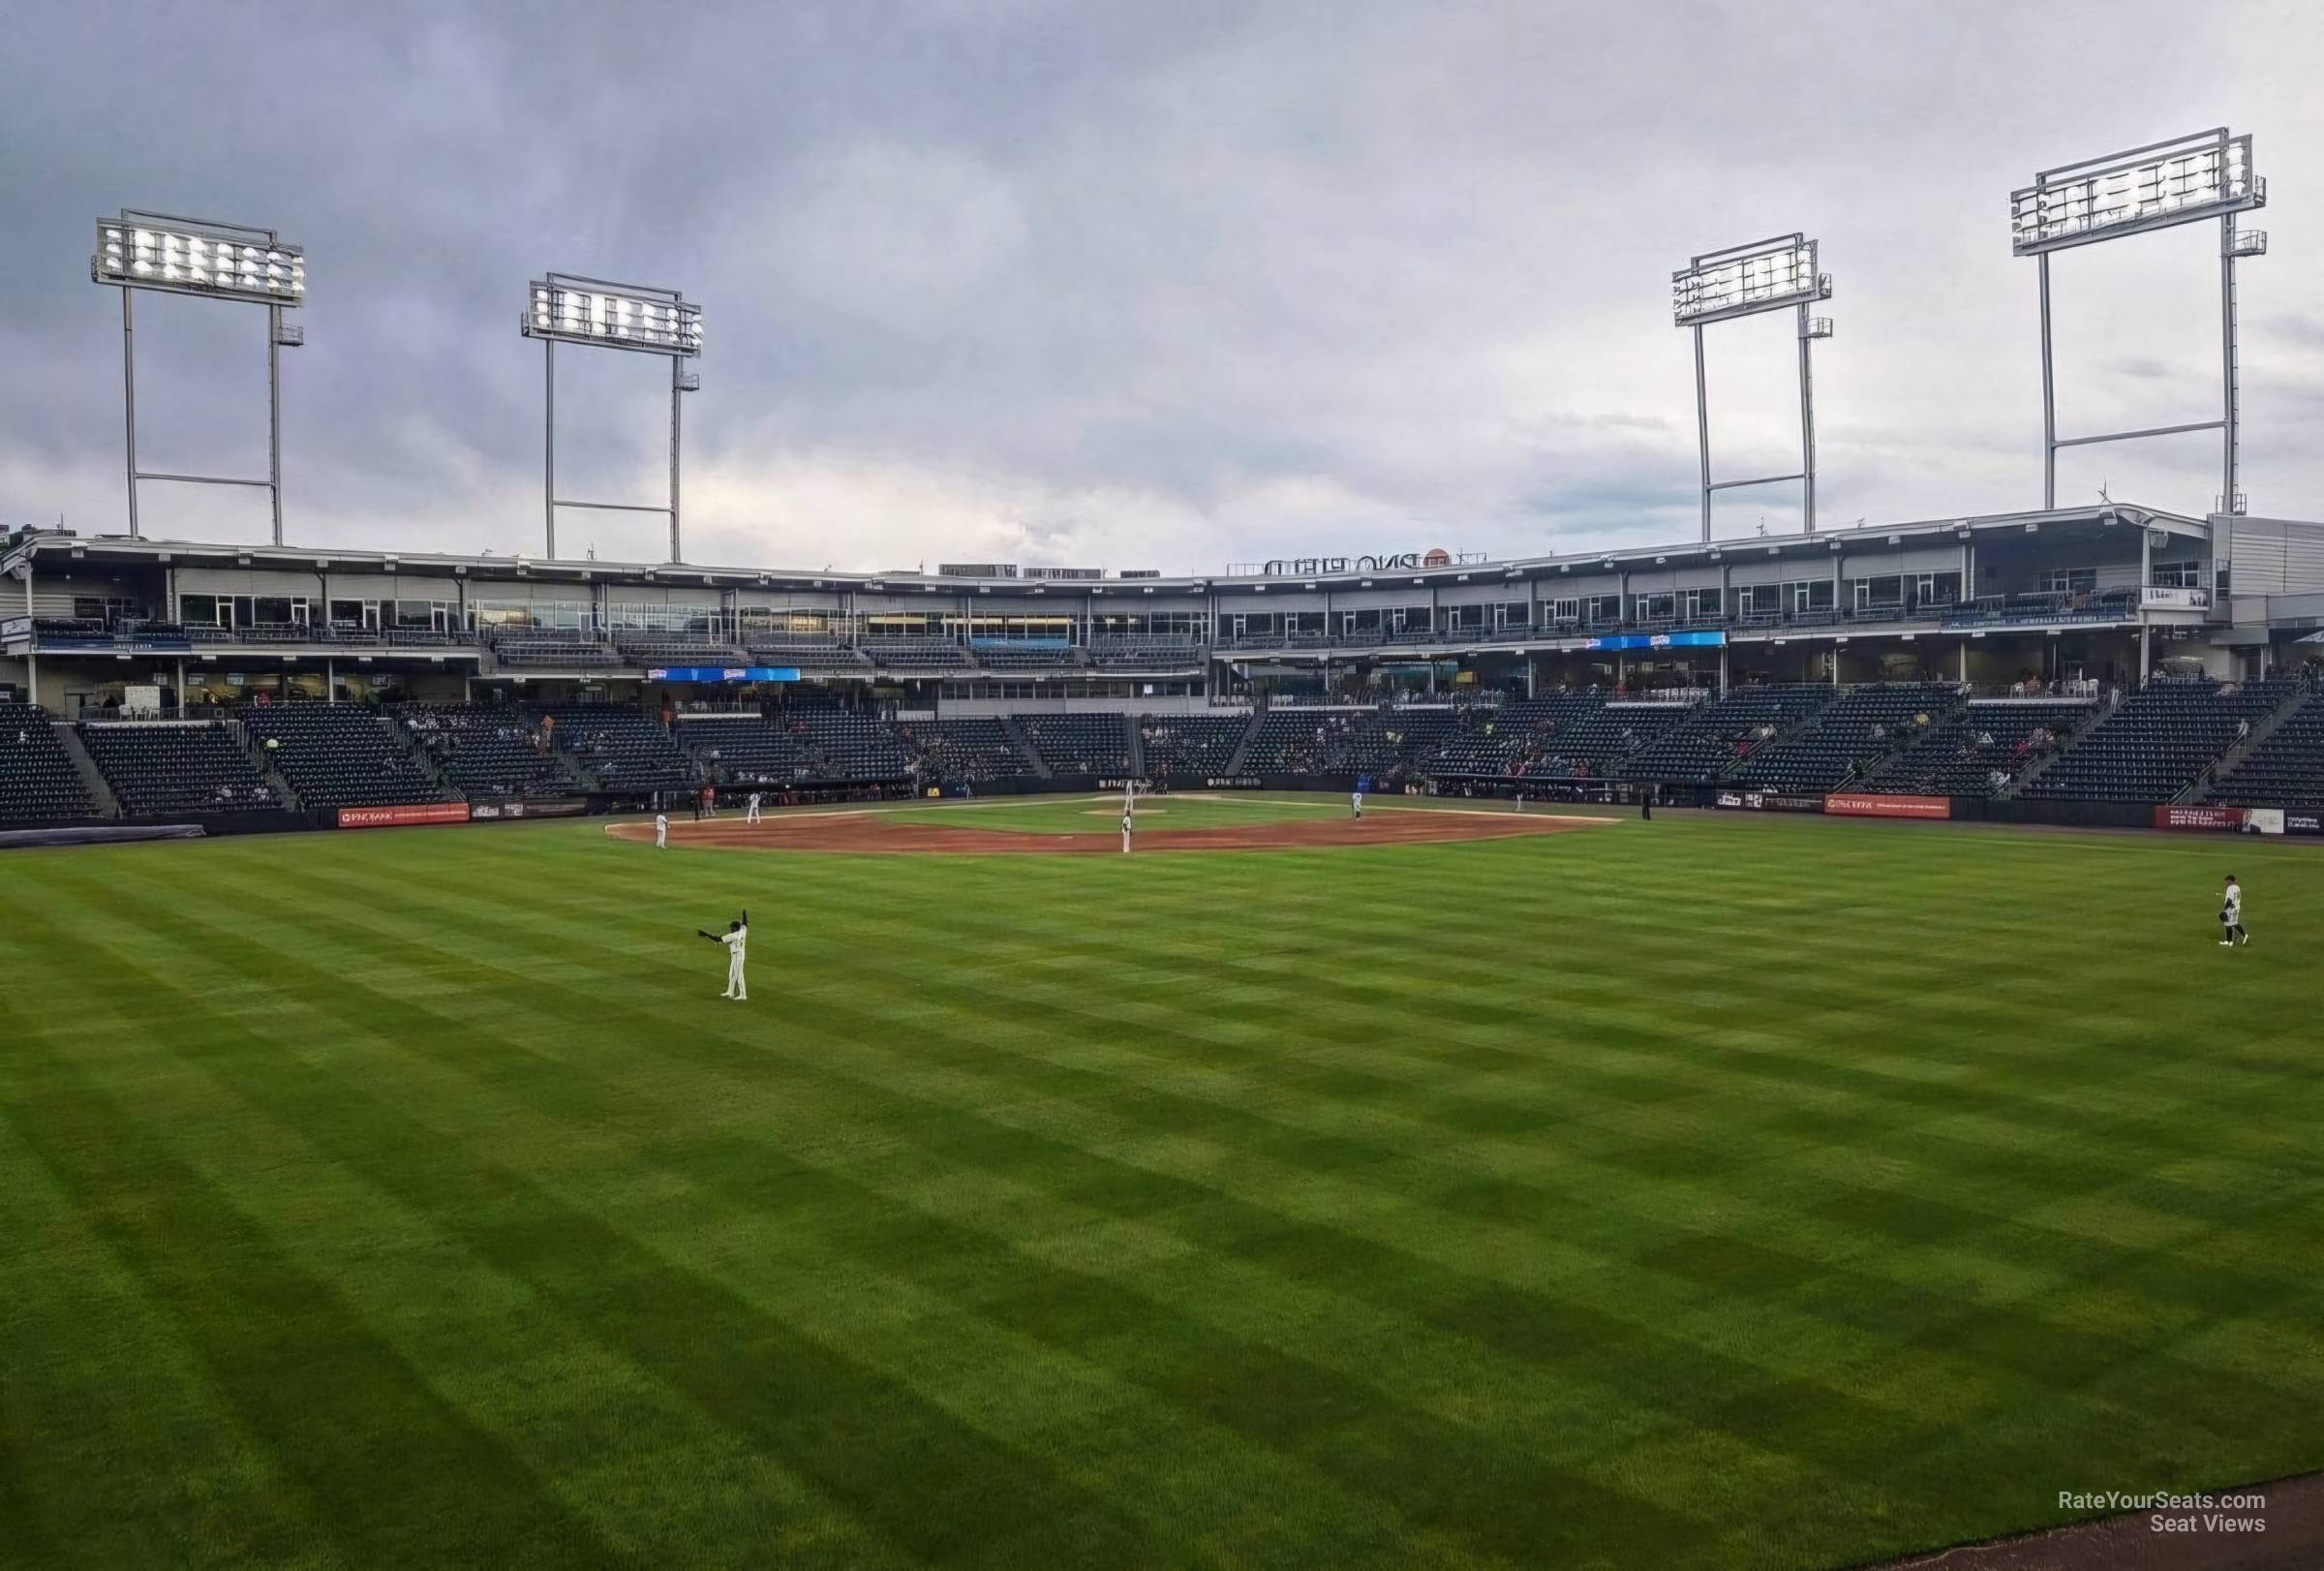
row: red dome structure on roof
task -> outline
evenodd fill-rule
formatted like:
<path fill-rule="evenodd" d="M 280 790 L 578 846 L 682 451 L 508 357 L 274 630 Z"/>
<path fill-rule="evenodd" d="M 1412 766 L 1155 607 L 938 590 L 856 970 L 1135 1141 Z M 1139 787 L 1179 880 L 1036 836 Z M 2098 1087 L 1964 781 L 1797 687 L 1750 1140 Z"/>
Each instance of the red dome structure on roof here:
<path fill-rule="evenodd" d="M 1452 558 L 1449 552 L 1442 548 L 1432 548 L 1426 552 L 1422 560 L 1422 566 L 1426 568 L 1439 568 L 1452 565 Z"/>

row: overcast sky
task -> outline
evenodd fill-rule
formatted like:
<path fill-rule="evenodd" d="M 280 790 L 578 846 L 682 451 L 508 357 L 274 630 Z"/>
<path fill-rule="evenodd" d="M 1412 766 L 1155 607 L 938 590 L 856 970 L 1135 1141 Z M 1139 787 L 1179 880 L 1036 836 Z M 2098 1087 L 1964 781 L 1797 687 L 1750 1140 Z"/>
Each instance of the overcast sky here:
<path fill-rule="evenodd" d="M 873 568 L 973 559 L 1205 571 L 1265 556 L 1435 546 L 1515 554 L 1691 538 L 1697 529 L 1691 354 L 1669 319 L 1668 273 L 1691 254 L 1798 228 L 1821 239 L 1838 336 L 1816 349 L 1821 514 L 1826 526 L 2026 508 L 2041 501 L 2034 263 L 2009 256 L 2005 195 L 2039 168 L 2223 122 L 2256 135 L 2273 255 L 2243 269 L 2245 485 L 2255 512 L 2324 517 L 2324 5 L 2115 3 L 1296 3 L 792 0 L 778 5 L 274 6 L 15 0 L 0 63 L 0 522 L 123 528 L 119 299 L 86 279 L 94 217 L 130 205 L 273 226 L 310 252 L 307 347 L 285 354 L 286 508 L 292 542 L 379 548 L 539 550 L 543 352 L 516 331 L 527 280 L 550 268 L 679 287 L 705 304 L 704 389 L 685 402 L 688 557 L 698 562 Z M 2215 226 L 2073 252 L 2057 262 L 2062 434 L 2217 416 L 2219 370 Z M 138 301 L 140 458 L 145 468 L 263 472 L 263 337 L 258 309 L 143 294 Z M 561 490 L 657 503 L 666 474 L 667 378 L 650 357 L 571 351 L 559 363 Z M 1714 466 L 1736 477 L 1796 467 L 1798 432 L 1789 319 L 1759 318 L 1711 335 Z M 2201 513 L 2218 489 L 2217 436 L 2070 453 L 2060 499 L 2124 498 Z M 263 539 L 263 494 L 148 484 L 141 507 L 148 535 Z M 655 559 L 663 526 L 647 514 L 566 512 L 564 553 Z M 1796 486 L 1726 500 L 1720 534 L 1797 527 Z"/>

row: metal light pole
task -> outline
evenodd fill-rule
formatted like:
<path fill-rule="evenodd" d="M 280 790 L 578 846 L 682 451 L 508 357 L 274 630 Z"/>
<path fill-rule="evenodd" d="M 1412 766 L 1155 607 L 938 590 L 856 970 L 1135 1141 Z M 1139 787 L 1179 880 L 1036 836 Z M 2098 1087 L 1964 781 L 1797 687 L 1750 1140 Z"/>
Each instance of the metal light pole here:
<path fill-rule="evenodd" d="M 2044 416 L 2044 508 L 2056 508 L 2058 454 L 2061 448 L 2210 430 L 2222 433 L 2221 488 L 2215 511 L 2234 516 L 2248 510 L 2240 490 L 2238 326 L 2235 263 L 2266 253 L 2266 231 L 2238 230 L 2236 214 L 2266 205 L 2266 181 L 2253 170 L 2251 137 L 2220 127 L 2040 171 L 2033 184 L 2011 193 L 2013 254 L 2036 258 L 2040 297 L 2039 329 Z M 2216 419 L 2062 438 L 2057 435 L 2050 292 L 2050 254 L 2056 251 L 2216 218 L 2220 228 L 2219 287 L 2221 331 L 2222 415 Z"/>
<path fill-rule="evenodd" d="M 1798 232 L 1697 256 L 1672 275 L 1674 324 L 1693 330 L 1698 438 L 1701 539 L 1706 542 L 1712 539 L 1711 507 L 1714 492 L 1798 480 L 1803 485 L 1803 525 L 1807 534 L 1815 531 L 1816 508 L 1811 342 L 1833 334 L 1831 320 L 1811 315 L 1810 304 L 1831 297 L 1831 278 L 1818 269 L 1818 244 Z M 1801 470 L 1795 473 L 1716 481 L 1711 478 L 1703 328 L 1714 323 L 1784 309 L 1796 309 L 1798 384 L 1801 426 Z"/>
<path fill-rule="evenodd" d="M 153 480 L 262 488 L 269 492 L 273 544 L 284 542 L 281 450 L 280 349 L 303 345 L 303 328 L 286 323 L 283 311 L 303 306 L 306 286 L 303 248 L 286 242 L 270 230 L 124 208 L 116 218 L 97 220 L 97 246 L 89 263 L 92 282 L 121 290 L 124 354 L 125 466 L 129 535 L 139 537 L 139 482 Z M 268 471 L 264 479 L 140 470 L 137 460 L 134 291 L 146 290 L 266 306 L 267 310 L 268 369 Z"/>
<path fill-rule="evenodd" d="M 701 311 L 678 292 L 552 272 L 531 284 L 530 306 L 521 323 L 522 333 L 544 343 L 544 539 L 547 556 L 556 557 L 556 517 L 560 507 L 667 514 L 671 562 L 682 561 L 681 459 L 683 394 L 699 390 L 699 374 L 686 365 L 702 352 Z M 556 496 L 554 348 L 560 341 L 665 355 L 672 363 L 668 502 L 663 506 L 589 501 Z"/>

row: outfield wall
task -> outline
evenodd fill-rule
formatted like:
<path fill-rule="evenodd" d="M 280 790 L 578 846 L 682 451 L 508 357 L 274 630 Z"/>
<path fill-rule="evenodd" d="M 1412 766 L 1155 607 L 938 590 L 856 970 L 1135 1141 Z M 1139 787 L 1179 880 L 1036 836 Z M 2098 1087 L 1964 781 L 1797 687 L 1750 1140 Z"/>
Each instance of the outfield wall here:
<path fill-rule="evenodd" d="M 2084 828 L 2324 837 L 2324 809 L 2246 809 L 2208 804 L 2158 804 L 1881 795 L 1870 793 L 1774 793 L 1713 787 L 1664 789 L 1657 805 L 1706 810 Z M 366 806 L 323 812 L 275 811 L 208 816 L 53 820 L 0 820 L 0 848 L 257 834 L 509 822 L 647 812 L 636 793 L 593 795 L 512 801 Z M 1136 780 L 1139 790 L 1222 791 L 1343 795 L 1356 789 L 1357 776 L 1188 775 Z M 1627 807 L 1640 800 L 1636 787 L 1608 782 L 1479 782 L 1461 792 L 1435 792 L 1435 800 L 1511 800 L 1523 783 L 1527 801 Z M 1091 776 L 996 780 L 971 793 L 974 799 L 1022 796 L 1118 795 L 1127 783 L 1122 777 Z M 785 791 L 759 787 L 771 806 L 884 802 L 900 806 L 933 800 L 963 801 L 957 793 L 938 798 L 825 788 Z M 724 814 L 738 811 L 749 787 L 720 787 L 717 798 Z M 1405 792 L 1374 786 L 1373 797 L 1390 805 Z M 687 816 L 688 805 L 664 808 L 673 816 Z"/>

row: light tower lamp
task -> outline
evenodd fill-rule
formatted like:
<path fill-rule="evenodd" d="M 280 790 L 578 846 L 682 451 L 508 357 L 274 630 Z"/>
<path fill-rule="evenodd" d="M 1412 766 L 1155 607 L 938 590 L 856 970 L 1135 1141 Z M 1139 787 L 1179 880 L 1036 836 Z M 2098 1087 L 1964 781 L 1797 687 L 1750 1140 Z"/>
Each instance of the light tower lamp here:
<path fill-rule="evenodd" d="M 1711 539 L 1711 504 L 1714 491 L 1799 480 L 1803 485 L 1804 530 L 1813 534 L 1816 520 L 1815 457 L 1810 343 L 1832 334 L 1830 319 L 1810 316 L 1810 304 L 1831 297 L 1832 281 L 1818 269 L 1818 244 L 1799 231 L 1692 258 L 1689 265 L 1672 273 L 1674 324 L 1693 329 L 1699 455 L 1701 538 Z M 1796 309 L 1798 384 L 1801 417 L 1801 470 L 1795 473 L 1713 481 L 1710 469 L 1703 329 L 1718 322 L 1783 309 Z"/>
<path fill-rule="evenodd" d="M 2217 429 L 2222 433 L 2222 485 L 2216 510 L 2233 516 L 2247 511 L 2247 502 L 2239 489 L 2239 360 L 2235 265 L 2238 260 L 2266 254 L 2266 231 L 2237 230 L 2236 214 L 2267 204 L 2266 182 L 2252 169 L 2252 138 L 2220 127 L 2038 172 L 2033 184 L 2011 193 L 2012 253 L 2035 258 L 2038 264 L 2040 354 L 2044 412 L 2044 508 L 2056 508 L 2057 454 L 2064 447 Z M 2214 218 L 2220 225 L 2219 264 L 2223 415 L 2217 419 L 2063 438 L 2057 435 L 2051 316 L 2050 255 L 2057 251 Z"/>
<path fill-rule="evenodd" d="M 140 481 L 156 480 L 265 488 L 270 494 L 273 543 L 284 543 L 280 425 L 280 349 L 303 345 L 303 328 L 286 323 L 283 312 L 305 304 L 304 249 L 282 240 L 274 231 L 126 208 L 115 218 L 96 220 L 97 244 L 89 264 L 92 282 L 121 290 L 124 343 L 125 446 L 129 535 L 139 537 L 138 491 Z M 262 479 L 139 470 L 137 459 L 133 293 L 140 289 L 265 306 L 267 311 L 269 428 L 267 477 Z"/>
<path fill-rule="evenodd" d="M 556 510 L 561 507 L 667 514 L 671 562 L 682 561 L 681 500 L 681 395 L 700 388 L 699 374 L 686 363 L 701 355 L 703 340 L 700 307 L 674 291 L 551 272 L 531 284 L 529 307 L 522 321 L 523 334 L 543 341 L 545 365 L 544 508 L 546 555 L 556 557 Z M 560 499 L 555 492 L 555 348 L 560 342 L 660 354 L 671 361 L 668 503 L 662 506 Z"/>

